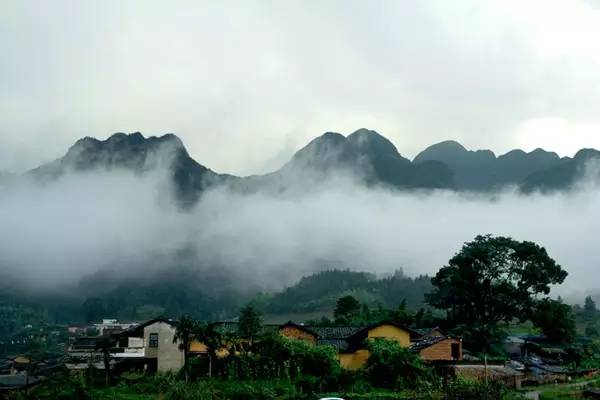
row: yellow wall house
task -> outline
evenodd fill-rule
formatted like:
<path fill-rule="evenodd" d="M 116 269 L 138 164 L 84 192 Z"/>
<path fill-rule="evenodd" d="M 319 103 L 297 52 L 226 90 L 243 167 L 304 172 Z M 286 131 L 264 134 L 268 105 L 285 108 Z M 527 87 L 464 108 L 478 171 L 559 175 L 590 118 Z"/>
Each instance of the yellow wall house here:
<path fill-rule="evenodd" d="M 412 348 L 427 361 L 450 360 L 457 360 L 462 358 L 462 351 L 460 339 L 443 336 L 437 328 L 421 331 L 415 330 L 393 322 L 384 322 L 365 327 L 317 327 L 300 325 L 290 322 L 280 327 L 280 333 L 285 336 L 307 341 L 311 343 L 330 345 L 336 348 L 338 352 L 338 360 L 344 369 L 355 370 L 364 366 L 370 354 L 365 345 L 365 340 L 378 338 L 397 341 L 403 347 Z M 435 352 L 430 350 L 430 346 L 435 346 Z"/>

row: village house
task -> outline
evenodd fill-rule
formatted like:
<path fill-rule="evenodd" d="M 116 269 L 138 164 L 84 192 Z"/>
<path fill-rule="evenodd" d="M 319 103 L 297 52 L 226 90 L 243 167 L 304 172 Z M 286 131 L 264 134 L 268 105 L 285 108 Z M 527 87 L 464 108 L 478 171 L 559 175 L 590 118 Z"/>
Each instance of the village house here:
<path fill-rule="evenodd" d="M 115 346 L 110 350 L 112 366 L 123 368 L 138 368 L 153 372 L 157 371 L 161 372 L 176 371 L 183 366 L 183 355 L 177 343 L 173 343 L 175 335 L 175 321 L 162 318 L 157 318 L 141 324 L 137 324 L 127 329 L 111 334 L 115 341 Z M 97 337 L 76 337 L 68 349 L 68 360 L 66 364 L 67 368 L 71 370 L 85 369 L 92 365 L 98 369 L 104 369 L 102 353 L 96 347 Z"/>
<path fill-rule="evenodd" d="M 361 368 L 366 362 L 370 354 L 365 344 L 366 340 L 379 338 L 398 342 L 402 347 L 406 347 L 418 354 L 425 360 L 429 362 L 448 361 L 457 361 L 462 360 L 462 339 L 445 335 L 437 328 L 422 330 L 413 329 L 391 321 L 379 323 L 364 327 L 330 327 L 308 326 L 294 323 L 290 321 L 279 328 L 280 333 L 285 336 L 307 341 L 314 344 L 331 345 L 337 350 L 339 362 L 344 369 L 355 370 Z"/>
<path fill-rule="evenodd" d="M 121 332 L 129 329 L 135 327 L 138 323 L 130 322 L 120 322 L 116 319 L 103 319 L 101 323 L 94 324 L 94 326 L 97 330 L 100 336 L 113 334 Z"/>
<path fill-rule="evenodd" d="M 366 346 L 366 340 L 378 338 L 397 341 L 400 345 L 413 351 L 429 362 L 449 362 L 462 360 L 462 342 L 460 338 L 446 336 L 438 329 L 415 330 L 393 322 L 387 322 L 361 327 L 307 326 L 291 322 L 281 325 L 264 325 L 262 330 L 277 332 L 286 337 L 302 340 L 317 345 L 330 345 L 336 349 L 339 362 L 344 369 L 355 370 L 361 368 L 366 362 L 370 354 Z M 115 340 L 115 346 L 111 351 L 111 368 L 136 368 L 154 372 L 178 371 L 183 365 L 183 352 L 174 340 L 176 329 L 176 322 L 169 319 L 157 318 L 111 335 Z M 92 365 L 99 369 L 104 369 L 102 355 L 95 345 L 97 337 L 77 337 L 69 347 L 67 367 L 72 370 L 84 369 Z M 191 354 L 202 355 L 207 353 L 207 347 L 202 343 L 193 340 L 189 349 Z M 237 322 L 219 322 L 217 328 L 223 332 L 237 332 L 238 326 Z M 222 352 L 222 356 L 226 356 L 226 352 Z"/>
<path fill-rule="evenodd" d="M 38 371 L 41 363 L 32 364 L 32 361 L 28 358 L 24 356 L 16 356 L 0 361 L 0 398 L 3 398 L 3 393 L 9 393 L 15 391 L 26 389 L 37 384 L 40 380 L 39 377 L 31 375 L 31 367 L 36 366 L 36 372 Z"/>
<path fill-rule="evenodd" d="M 67 331 L 70 336 L 81 336 L 85 334 L 86 332 L 87 327 L 83 325 L 79 325 L 73 324 L 75 325 L 70 325 L 67 327 Z"/>

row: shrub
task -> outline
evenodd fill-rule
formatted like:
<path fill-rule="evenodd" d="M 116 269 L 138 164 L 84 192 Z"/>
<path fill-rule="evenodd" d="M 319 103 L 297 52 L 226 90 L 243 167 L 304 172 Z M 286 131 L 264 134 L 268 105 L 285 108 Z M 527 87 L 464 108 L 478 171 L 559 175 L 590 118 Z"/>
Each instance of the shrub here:
<path fill-rule="evenodd" d="M 403 347 L 398 342 L 382 339 L 368 340 L 368 347 L 371 353 L 365 368 L 365 375 L 367 379 L 373 386 L 382 388 L 395 389 L 420 388 L 424 390 L 438 386 L 438 380 L 433 370 L 424 364 L 422 360 L 418 355 Z"/>
<path fill-rule="evenodd" d="M 215 380 L 209 381 L 186 384 L 182 382 L 178 382 L 169 389 L 165 394 L 164 400 L 210 400 L 214 399 L 247 400 L 264 400 L 271 399 L 288 400 L 300 398 L 295 388 L 291 383 L 282 381 L 220 381 Z"/>
<path fill-rule="evenodd" d="M 446 398 L 449 400 L 479 400 L 483 399 L 496 400 L 505 399 L 505 400 L 522 398 L 522 397 L 510 391 L 500 382 L 494 382 L 484 383 L 474 380 L 461 378 L 457 378 L 446 387 Z"/>
<path fill-rule="evenodd" d="M 229 379 L 282 379 L 295 378 L 301 376 L 312 376 L 322 378 L 336 377 L 340 372 L 340 367 L 337 361 L 335 350 L 329 346 L 316 346 L 300 340 L 286 338 L 279 335 L 267 335 L 254 342 L 251 350 L 231 355 L 219 361 L 218 367 L 221 377 Z"/>

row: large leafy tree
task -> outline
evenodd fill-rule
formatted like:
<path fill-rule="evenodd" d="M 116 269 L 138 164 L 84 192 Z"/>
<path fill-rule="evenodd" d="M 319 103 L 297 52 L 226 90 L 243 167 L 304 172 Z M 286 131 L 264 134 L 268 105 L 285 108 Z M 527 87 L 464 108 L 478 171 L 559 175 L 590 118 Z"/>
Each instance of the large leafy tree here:
<path fill-rule="evenodd" d="M 569 343 L 573 341 L 576 333 L 576 327 L 575 320 L 569 305 L 550 299 L 544 299 L 536 303 L 531 319 L 534 325 L 542 330 L 542 331 L 551 341 L 561 343 Z"/>
<path fill-rule="evenodd" d="M 262 318 L 260 313 L 251 303 L 241 309 L 239 317 L 239 333 L 242 337 L 247 338 L 251 341 L 261 332 L 262 328 Z"/>
<path fill-rule="evenodd" d="M 485 351 L 489 349 L 490 343 L 497 339 L 501 324 L 507 324 L 516 319 L 523 321 L 530 318 L 538 297 L 549 294 L 551 285 L 562 283 L 568 274 L 549 256 L 544 248 L 532 242 L 514 240 L 508 237 L 497 237 L 487 235 L 476 237 L 473 241 L 465 243 L 461 250 L 432 278 L 434 290 L 425 297 L 432 306 L 446 311 L 450 326 L 459 327 L 463 330 L 466 344 L 475 350 Z"/>

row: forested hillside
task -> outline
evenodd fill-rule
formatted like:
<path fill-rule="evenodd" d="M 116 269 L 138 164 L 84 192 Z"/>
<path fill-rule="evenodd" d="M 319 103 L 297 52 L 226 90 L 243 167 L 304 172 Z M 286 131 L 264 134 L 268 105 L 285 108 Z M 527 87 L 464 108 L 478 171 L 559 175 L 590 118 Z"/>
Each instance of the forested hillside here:
<path fill-rule="evenodd" d="M 345 270 L 332 270 L 321 272 L 302 278 L 297 284 L 287 288 L 269 299 L 266 312 L 281 313 L 327 311 L 333 310 L 336 300 L 345 295 L 352 295 L 364 303 L 371 305 L 379 304 L 386 307 L 396 307 L 405 300 L 409 308 L 417 309 L 423 305 L 424 299 L 424 294 L 431 290 L 430 277 L 424 275 L 414 278 L 408 277 L 400 270 L 390 276 L 378 278 L 375 274 Z"/>

